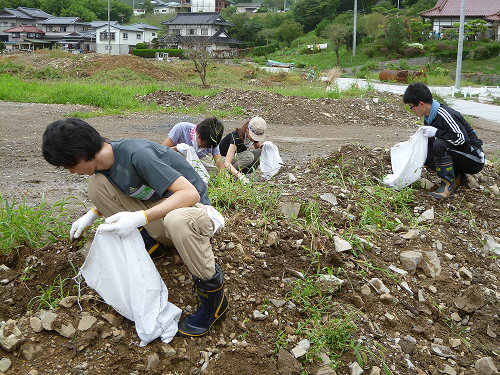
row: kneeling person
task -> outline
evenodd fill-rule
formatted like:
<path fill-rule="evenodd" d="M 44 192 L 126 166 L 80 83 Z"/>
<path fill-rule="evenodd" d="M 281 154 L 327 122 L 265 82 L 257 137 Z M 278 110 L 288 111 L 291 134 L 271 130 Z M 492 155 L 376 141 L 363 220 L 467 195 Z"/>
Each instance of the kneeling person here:
<path fill-rule="evenodd" d="M 179 324 L 179 335 L 186 337 L 201 336 L 208 332 L 214 322 L 228 310 L 228 301 L 224 294 L 223 275 L 214 258 L 210 240 L 216 228 L 223 224 L 223 218 L 210 204 L 207 193 L 207 187 L 198 174 L 181 155 L 169 148 L 151 141 L 139 139 L 128 139 L 109 141 L 101 136 L 92 126 L 77 117 L 51 122 L 44 131 L 42 149 L 45 160 L 54 166 L 61 166 L 78 175 L 93 175 L 88 188 L 90 197 L 95 207 L 80 219 L 80 223 L 72 228 L 70 236 L 79 237 L 85 227 L 90 226 L 101 213 L 110 225 L 105 229 L 124 238 L 137 228 L 144 227 L 151 237 L 162 244 L 175 246 L 192 275 L 201 300 L 201 307 L 194 313 L 184 318 Z"/>

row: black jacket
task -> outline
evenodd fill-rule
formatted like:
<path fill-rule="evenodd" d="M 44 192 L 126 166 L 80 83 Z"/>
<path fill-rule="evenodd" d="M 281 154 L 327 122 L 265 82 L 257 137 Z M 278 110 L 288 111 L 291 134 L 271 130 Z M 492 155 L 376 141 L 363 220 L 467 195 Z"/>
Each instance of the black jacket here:
<path fill-rule="evenodd" d="M 455 146 L 460 147 L 469 145 L 472 146 L 479 147 L 483 144 L 482 140 L 478 138 L 474 130 L 463 117 L 461 114 L 453 109 L 441 104 L 438 110 L 438 112 L 431 124 L 425 123 L 438 129 L 435 136 L 437 138 L 445 140 Z"/>

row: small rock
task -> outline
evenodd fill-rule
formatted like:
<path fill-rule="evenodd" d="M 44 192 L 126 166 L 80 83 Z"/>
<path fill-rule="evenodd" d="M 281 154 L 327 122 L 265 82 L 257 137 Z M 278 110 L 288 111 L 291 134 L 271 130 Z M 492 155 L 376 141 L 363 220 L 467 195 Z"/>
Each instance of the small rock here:
<path fill-rule="evenodd" d="M 484 357 L 476 361 L 474 366 L 476 370 L 476 372 L 480 375 L 494 375 L 498 373 L 496 366 L 495 366 L 491 357 Z"/>

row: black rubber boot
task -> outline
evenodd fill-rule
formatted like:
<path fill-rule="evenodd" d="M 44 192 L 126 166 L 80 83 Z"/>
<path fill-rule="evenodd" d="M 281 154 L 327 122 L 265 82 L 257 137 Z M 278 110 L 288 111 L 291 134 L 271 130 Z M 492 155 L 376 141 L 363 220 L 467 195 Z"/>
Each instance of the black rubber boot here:
<path fill-rule="evenodd" d="M 178 335 L 182 337 L 198 337 L 207 333 L 215 322 L 225 314 L 228 309 L 228 301 L 224 293 L 224 281 L 223 274 L 218 265 L 215 265 L 216 272 L 215 276 L 208 280 L 203 280 L 193 276 L 194 282 L 194 288 L 197 289 L 198 295 L 201 301 L 197 311 L 193 314 L 189 315 L 179 322 L 178 329 Z"/>
<path fill-rule="evenodd" d="M 454 184 L 455 176 L 453 164 L 453 160 L 451 156 L 447 156 L 443 157 L 435 157 L 434 161 L 436 167 L 436 171 L 439 177 L 441 177 L 441 184 L 439 188 L 434 192 L 430 192 L 427 194 L 436 199 L 444 199 L 454 195 Z"/>
<path fill-rule="evenodd" d="M 139 230 L 142 236 L 145 246 L 146 249 L 151 258 L 154 260 L 158 259 L 166 255 L 166 249 L 163 245 L 158 242 L 148 234 L 144 227 L 140 227 Z"/>
<path fill-rule="evenodd" d="M 465 173 L 459 173 L 456 177 L 454 181 L 454 190 L 458 189 L 457 188 L 466 184 L 470 181 Z"/>

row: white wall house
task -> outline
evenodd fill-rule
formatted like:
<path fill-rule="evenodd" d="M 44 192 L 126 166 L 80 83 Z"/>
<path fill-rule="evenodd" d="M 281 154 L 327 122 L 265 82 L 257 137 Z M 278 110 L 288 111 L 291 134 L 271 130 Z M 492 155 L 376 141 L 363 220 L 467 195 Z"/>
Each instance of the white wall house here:
<path fill-rule="evenodd" d="M 152 39 L 157 38 L 158 38 L 158 34 L 160 30 L 162 29 L 148 24 L 146 23 L 140 22 L 138 23 L 127 25 L 129 27 L 134 27 L 143 30 L 144 34 L 144 38 L 143 42 L 147 43 L 151 43 Z"/>
<path fill-rule="evenodd" d="M 439 38 L 450 29 L 454 29 L 453 25 L 460 22 L 460 18 L 461 0 L 437 0 L 435 7 L 420 13 L 421 17 L 431 20 L 433 33 Z M 499 29 L 500 11 L 500 0 L 473 0 L 465 2 L 465 12 L 464 17 L 466 23 L 478 19 L 484 20 L 488 22 L 486 25 L 489 29 L 485 36 L 498 40 L 500 33 Z"/>
<path fill-rule="evenodd" d="M 122 54 L 128 54 L 130 49 L 134 47 L 138 43 L 144 43 L 144 31 L 136 27 L 116 25 L 111 25 L 108 31 L 108 25 L 107 25 L 96 28 L 96 53 L 117 55 Z"/>
<path fill-rule="evenodd" d="M 191 13 L 204 12 L 217 12 L 230 6 L 232 4 L 226 0 L 180 0 L 181 6 L 187 7 L 191 6 Z"/>

